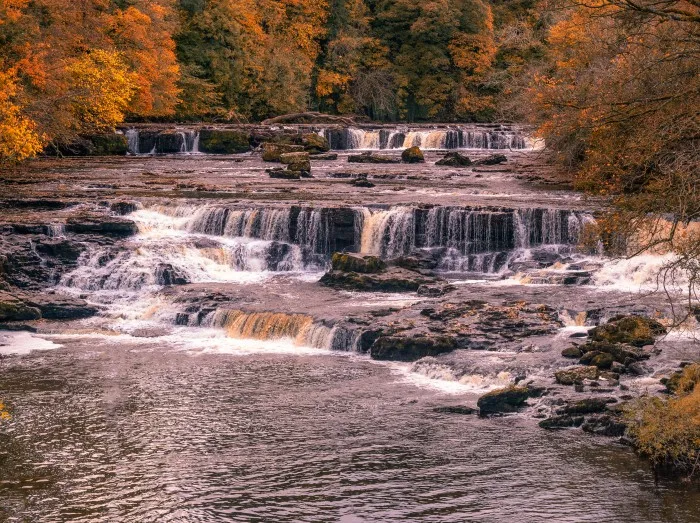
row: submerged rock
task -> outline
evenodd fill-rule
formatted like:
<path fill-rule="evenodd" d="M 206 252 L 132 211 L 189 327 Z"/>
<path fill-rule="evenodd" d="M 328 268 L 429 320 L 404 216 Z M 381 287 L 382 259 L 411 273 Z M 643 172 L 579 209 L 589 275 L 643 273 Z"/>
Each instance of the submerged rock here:
<path fill-rule="evenodd" d="M 427 356 L 434 356 L 455 350 L 457 347 L 453 338 L 446 336 L 380 336 L 373 344 L 370 349 L 370 355 L 372 359 L 380 360 L 403 361 L 409 362 L 416 361 Z"/>
<path fill-rule="evenodd" d="M 498 165 L 504 163 L 508 161 L 506 156 L 502 154 L 494 154 L 482 159 L 476 161 L 473 165 L 488 165 L 486 166 L 494 165 Z"/>
<path fill-rule="evenodd" d="M 310 153 L 310 159 L 313 160 L 323 160 L 330 161 L 337 160 L 339 156 L 337 153 Z"/>
<path fill-rule="evenodd" d="M 241 131 L 218 129 L 202 129 L 199 134 L 199 151 L 211 154 L 238 154 L 247 152 L 252 149 L 250 135 Z"/>
<path fill-rule="evenodd" d="M 508 413 L 515 412 L 524 406 L 531 393 L 527 387 L 511 386 L 510 387 L 494 390 L 482 396 L 478 399 L 477 406 L 479 407 L 481 416 L 500 413 Z"/>
<path fill-rule="evenodd" d="M 574 427 L 578 427 L 582 425 L 584 421 L 584 417 L 582 416 L 560 415 L 562 416 L 556 416 L 545 419 L 539 422 L 539 427 L 549 430 L 564 429 Z"/>
<path fill-rule="evenodd" d="M 418 146 L 413 146 L 403 151 L 401 157 L 403 163 L 424 163 L 425 161 L 424 154 Z"/>
<path fill-rule="evenodd" d="M 435 165 L 441 166 L 460 167 L 467 167 L 472 165 L 471 159 L 457 152 L 452 152 L 446 154 L 442 159 L 437 161 Z"/>
<path fill-rule="evenodd" d="M 619 418 L 607 415 L 588 418 L 582 426 L 583 431 L 594 434 L 611 437 L 619 437 L 623 436 L 627 427 Z"/>
<path fill-rule="evenodd" d="M 282 168 L 275 168 L 271 169 L 267 169 L 266 171 L 271 178 L 293 180 L 299 180 L 302 176 L 301 171 L 292 171 Z"/>
<path fill-rule="evenodd" d="M 457 405 L 455 406 L 446 406 L 436 407 L 432 410 L 437 413 L 447 413 L 452 414 L 471 415 L 479 413 L 478 409 L 462 405 Z"/>
<path fill-rule="evenodd" d="M 571 402 L 564 406 L 561 411 L 566 414 L 587 414 L 604 412 L 608 407 L 608 405 L 618 402 L 613 398 L 587 398 L 582 400 Z"/>
<path fill-rule="evenodd" d="M 386 269 L 386 263 L 378 257 L 369 255 L 340 253 L 334 253 L 331 260 L 332 270 L 351 272 L 355 272 L 365 274 L 380 273 Z"/>
<path fill-rule="evenodd" d="M 400 163 L 400 160 L 395 158 L 384 156 L 376 155 L 369 152 L 366 152 L 359 155 L 352 155 L 348 156 L 348 163 L 364 163 L 387 164 Z"/>

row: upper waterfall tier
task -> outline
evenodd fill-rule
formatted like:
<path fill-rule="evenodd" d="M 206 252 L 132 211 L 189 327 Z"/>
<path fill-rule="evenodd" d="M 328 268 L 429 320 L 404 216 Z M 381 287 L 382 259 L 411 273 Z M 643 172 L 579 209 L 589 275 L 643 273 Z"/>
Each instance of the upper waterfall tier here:
<path fill-rule="evenodd" d="M 155 154 L 190 154 L 205 153 L 212 154 L 244 152 L 258 146 L 263 142 L 281 140 L 286 142 L 299 140 L 303 134 L 315 133 L 326 138 L 333 150 L 369 150 L 392 149 L 398 150 L 414 146 L 438 150 L 448 149 L 521 150 L 535 148 L 535 142 L 521 127 L 501 124 L 487 125 L 469 125 L 431 126 L 361 126 L 356 127 L 282 126 L 278 127 L 260 126 L 233 126 L 214 129 L 188 128 L 130 128 L 121 130 L 127 139 L 129 153 L 134 155 Z"/>
<path fill-rule="evenodd" d="M 487 149 L 494 150 L 517 149 L 525 149 L 533 147 L 533 141 L 519 129 L 507 127 L 455 126 L 447 128 L 433 128 L 433 129 L 405 127 L 373 129 L 348 128 L 342 129 L 326 129 L 319 132 L 327 138 L 332 149 L 337 150 L 362 150 L 403 149 L 416 146 L 426 149 Z"/>

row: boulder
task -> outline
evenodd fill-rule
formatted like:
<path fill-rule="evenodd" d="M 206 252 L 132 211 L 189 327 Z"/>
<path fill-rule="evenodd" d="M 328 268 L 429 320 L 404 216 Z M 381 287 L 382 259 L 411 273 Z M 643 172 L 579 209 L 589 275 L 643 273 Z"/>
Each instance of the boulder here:
<path fill-rule="evenodd" d="M 347 290 L 364 291 L 397 292 L 415 292 L 423 285 L 435 284 L 439 281 L 435 278 L 422 275 L 414 271 L 392 267 L 381 273 L 366 274 L 333 270 L 326 273 L 320 280 L 321 284 L 329 287 Z"/>
<path fill-rule="evenodd" d="M 400 160 L 395 158 L 384 156 L 376 155 L 369 152 L 366 152 L 359 155 L 352 155 L 348 156 L 348 163 L 364 163 L 385 164 L 389 164 L 400 163 Z"/>
<path fill-rule="evenodd" d="M 579 346 L 585 358 L 591 359 L 596 355 L 603 353 L 609 354 L 615 362 L 624 363 L 630 361 L 637 361 L 643 359 L 648 359 L 651 355 L 638 348 L 618 343 L 613 343 L 597 341 L 590 341 Z M 586 355 L 591 354 L 590 357 Z"/>
<path fill-rule="evenodd" d="M 460 167 L 467 167 L 472 165 L 472 161 L 467 157 L 457 152 L 450 152 L 445 155 L 442 159 L 437 161 L 435 165 L 441 166 Z"/>
<path fill-rule="evenodd" d="M 139 208 L 136 202 L 120 201 L 110 204 L 110 210 L 116 214 L 122 216 L 130 214 L 134 212 Z"/>
<path fill-rule="evenodd" d="M 566 429 L 564 428 L 578 427 L 582 425 L 585 417 L 581 416 L 560 415 L 562 416 L 554 416 L 543 420 L 539 422 L 539 427 L 549 430 Z"/>
<path fill-rule="evenodd" d="M 634 315 L 630 316 L 620 316 L 613 318 L 606 324 L 592 329 L 589 334 L 592 341 L 597 342 L 630 344 L 635 347 L 641 347 L 654 344 L 656 337 L 666 333 L 666 328 L 657 321 L 652 319 L 639 316 Z"/>
<path fill-rule="evenodd" d="M 314 133 L 302 134 L 302 143 L 305 150 L 310 153 L 324 153 L 330 151 L 330 145 L 327 139 L 319 134 Z"/>
<path fill-rule="evenodd" d="M 414 146 L 407 149 L 402 152 L 401 159 L 403 163 L 424 163 L 425 161 L 424 154 L 418 146 Z"/>
<path fill-rule="evenodd" d="M 410 362 L 415 361 L 427 356 L 434 356 L 452 351 L 456 349 L 455 341 L 452 337 L 446 336 L 440 336 L 436 337 L 428 336 L 380 336 L 372 345 L 370 349 L 370 355 L 372 359 Z"/>
<path fill-rule="evenodd" d="M 519 408 L 523 407 L 530 396 L 530 391 L 527 387 L 511 386 L 510 387 L 494 390 L 482 396 L 478 399 L 477 405 L 480 410 L 480 416 L 484 416 L 492 414 L 516 412 Z"/>
<path fill-rule="evenodd" d="M 582 426 L 583 431 L 594 434 L 611 437 L 620 437 L 624 435 L 627 426 L 619 419 L 608 415 L 589 417 Z"/>
<path fill-rule="evenodd" d="M 311 172 L 311 166 L 308 152 L 294 152 L 292 153 L 284 153 L 280 155 L 280 162 L 286 166 L 289 171 L 298 171 L 300 172 L 305 171 L 309 173 Z"/>
<path fill-rule="evenodd" d="M 250 135 L 247 133 L 235 130 L 209 129 L 202 129 L 199 134 L 199 151 L 204 153 L 215 154 L 238 154 L 247 152 L 251 150 Z"/>
<path fill-rule="evenodd" d="M 332 270 L 361 273 L 362 274 L 370 274 L 383 272 L 386 268 L 386 263 L 378 257 L 374 256 L 358 254 L 334 253 L 331 260 Z"/>
<path fill-rule="evenodd" d="M 473 165 L 498 165 L 507 162 L 507 157 L 502 154 L 494 154 L 482 159 L 475 161 Z"/>
<path fill-rule="evenodd" d="M 599 377 L 599 369 L 594 366 L 579 366 L 565 369 L 555 372 L 555 378 L 558 384 L 569 385 L 581 384 L 585 379 L 593 380 Z"/>
<path fill-rule="evenodd" d="M 441 282 L 436 284 L 422 285 L 416 290 L 418 296 L 427 297 L 440 297 L 445 295 L 457 289 L 448 283 Z"/>
<path fill-rule="evenodd" d="M 277 143 L 265 142 L 262 147 L 263 147 L 262 159 L 266 162 L 281 162 L 280 158 L 282 154 L 298 152 L 303 152 L 305 148 L 301 145 L 297 145 Z"/>
<path fill-rule="evenodd" d="M 595 366 L 601 369 L 609 369 L 614 361 L 615 361 L 612 355 L 608 353 L 596 351 L 591 351 L 584 354 L 579 361 L 582 365 Z"/>

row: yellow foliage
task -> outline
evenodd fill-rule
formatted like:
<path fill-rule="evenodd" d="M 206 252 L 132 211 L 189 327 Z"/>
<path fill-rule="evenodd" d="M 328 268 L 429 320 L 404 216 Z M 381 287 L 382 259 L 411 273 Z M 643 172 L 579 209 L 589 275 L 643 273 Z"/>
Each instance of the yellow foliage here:
<path fill-rule="evenodd" d="M 125 113 L 136 90 L 137 75 L 130 72 L 119 53 L 101 50 L 94 50 L 74 62 L 66 68 L 72 78 L 72 86 L 76 93 L 72 101 L 72 108 L 75 118 L 80 124 L 81 129 L 92 129 L 96 130 L 112 128 L 123 120 Z"/>
<path fill-rule="evenodd" d="M 21 106 L 14 101 L 18 91 L 14 72 L 0 72 L 0 162 L 15 163 L 32 157 L 42 150 L 44 144 L 41 136 L 37 133 L 35 123 L 21 115 Z"/>
<path fill-rule="evenodd" d="M 11 415 L 10 414 L 7 410 L 7 408 L 4 403 L 0 400 L 0 421 L 6 421 L 11 419 Z"/>
<path fill-rule="evenodd" d="M 692 474 L 697 472 L 696 468 L 700 459 L 700 385 L 700 363 L 685 368 L 679 381 L 681 385 L 677 390 L 677 395 L 668 399 L 649 397 L 637 401 L 628 411 L 628 417 L 631 422 L 630 432 L 641 455 L 648 458 L 655 467 L 667 467 Z"/>

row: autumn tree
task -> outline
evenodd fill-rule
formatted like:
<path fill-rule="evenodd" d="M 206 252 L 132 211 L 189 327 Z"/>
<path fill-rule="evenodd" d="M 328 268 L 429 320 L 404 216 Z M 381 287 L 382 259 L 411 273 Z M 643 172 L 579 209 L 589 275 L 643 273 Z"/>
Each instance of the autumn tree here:
<path fill-rule="evenodd" d="M 662 271 L 659 282 L 664 285 L 683 282 L 691 308 L 697 298 L 696 291 L 700 276 L 700 232 L 696 224 L 700 216 L 700 50 L 700 8 L 696 2 L 683 0 L 599 0 L 589 3 L 570 5 L 564 16 L 548 33 L 548 57 L 544 65 L 533 72 L 528 97 L 529 116 L 560 162 L 575 171 L 579 187 L 610 199 L 612 211 L 601 225 L 609 248 L 629 256 L 643 252 L 671 252 L 677 255 Z"/>

